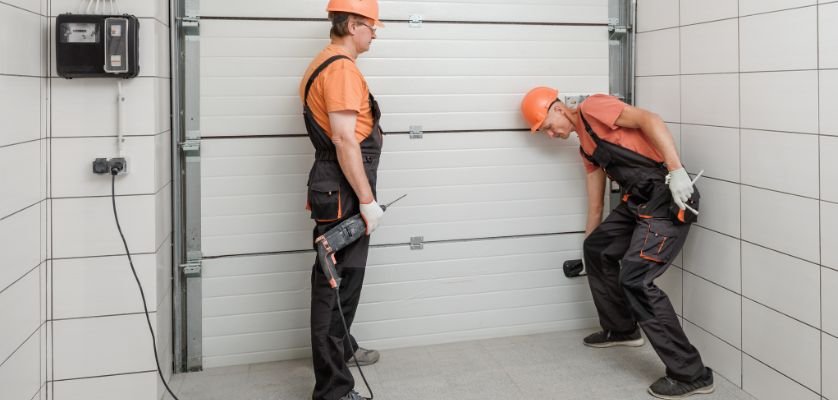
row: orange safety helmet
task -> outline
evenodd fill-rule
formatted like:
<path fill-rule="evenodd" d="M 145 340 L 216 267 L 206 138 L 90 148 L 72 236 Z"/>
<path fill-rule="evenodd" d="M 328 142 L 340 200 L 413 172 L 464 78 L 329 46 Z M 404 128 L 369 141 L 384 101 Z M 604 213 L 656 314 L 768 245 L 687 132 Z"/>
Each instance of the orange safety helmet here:
<path fill-rule="evenodd" d="M 521 104 L 521 111 L 525 119 L 531 128 L 531 132 L 537 131 L 543 123 L 553 102 L 557 100 L 559 92 L 555 89 L 546 87 L 536 87 L 528 92 L 524 97 Z"/>
<path fill-rule="evenodd" d="M 378 0 L 330 0 L 326 9 L 329 12 L 345 12 L 360 15 L 374 20 L 374 24 L 381 27 L 385 26 L 379 21 L 379 13 Z"/>

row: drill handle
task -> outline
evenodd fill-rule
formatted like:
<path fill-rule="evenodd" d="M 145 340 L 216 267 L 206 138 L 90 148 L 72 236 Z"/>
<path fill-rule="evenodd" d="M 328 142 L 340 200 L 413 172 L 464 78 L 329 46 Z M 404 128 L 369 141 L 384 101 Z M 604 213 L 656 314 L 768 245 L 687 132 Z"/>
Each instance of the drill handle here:
<path fill-rule="evenodd" d="M 339 281 L 335 266 L 336 265 L 335 252 L 329 251 L 328 244 L 322 235 L 315 243 L 317 251 L 318 263 L 329 282 L 330 287 L 333 289 L 337 288 Z"/>

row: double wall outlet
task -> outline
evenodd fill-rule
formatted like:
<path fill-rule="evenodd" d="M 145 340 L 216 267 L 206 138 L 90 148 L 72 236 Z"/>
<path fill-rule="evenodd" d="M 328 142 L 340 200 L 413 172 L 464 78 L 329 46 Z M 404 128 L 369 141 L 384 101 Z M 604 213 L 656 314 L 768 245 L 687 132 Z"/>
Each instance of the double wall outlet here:
<path fill-rule="evenodd" d="M 111 159 L 103 158 L 97 158 L 93 161 L 92 170 L 94 174 L 105 174 L 122 175 L 127 174 L 127 159 L 123 157 L 116 157 Z"/>

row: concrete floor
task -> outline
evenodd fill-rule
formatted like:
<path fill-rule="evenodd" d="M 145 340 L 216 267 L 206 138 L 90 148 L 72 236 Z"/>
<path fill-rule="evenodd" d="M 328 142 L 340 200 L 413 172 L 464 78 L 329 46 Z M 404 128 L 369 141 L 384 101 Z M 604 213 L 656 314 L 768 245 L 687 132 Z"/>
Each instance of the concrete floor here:
<path fill-rule="evenodd" d="M 664 367 L 648 343 L 640 348 L 591 349 L 582 345 L 581 340 L 589 331 L 562 332 L 382 351 L 381 360 L 373 366 L 365 367 L 364 371 L 377 399 L 388 400 L 445 399 L 458 400 L 481 399 L 555 399 L 570 400 L 613 399 L 628 400 L 653 398 L 646 393 L 647 386 L 664 374 Z M 310 359 L 218 368 L 195 373 L 174 375 L 171 386 L 181 400 L 310 400 L 313 378 Z M 696 400 L 754 399 L 717 373 L 715 394 L 694 396 Z M 356 389 L 363 394 L 367 392 L 355 368 Z"/>

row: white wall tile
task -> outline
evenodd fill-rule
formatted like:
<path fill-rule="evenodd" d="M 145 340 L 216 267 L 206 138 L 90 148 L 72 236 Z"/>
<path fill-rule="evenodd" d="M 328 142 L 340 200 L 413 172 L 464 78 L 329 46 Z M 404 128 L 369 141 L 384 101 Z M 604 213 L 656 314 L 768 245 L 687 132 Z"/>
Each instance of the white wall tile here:
<path fill-rule="evenodd" d="M 740 346 L 741 340 L 741 296 L 703 279 L 686 272 L 684 278 L 684 318 L 710 332 L 727 342 L 735 346 Z"/>
<path fill-rule="evenodd" d="M 675 76 L 667 76 L 663 77 L 638 77 L 636 80 L 636 106 L 650 110 L 660 115 L 663 120 L 667 122 L 680 122 L 681 118 L 680 107 L 680 86 L 679 77 Z"/>
<path fill-rule="evenodd" d="M 27 341 L 15 344 L 21 346 L 10 359 L 6 360 L 4 364 L 0 367 L 0 387 L 2 387 L 3 398 L 11 400 L 20 399 L 29 400 L 36 394 L 41 386 L 40 373 L 40 348 L 39 343 L 40 335 L 36 334 Z"/>
<path fill-rule="evenodd" d="M 79 79 L 69 80 L 56 78 L 52 80 L 52 137 L 93 136 L 116 136 L 117 130 L 117 87 L 115 79 L 105 79 L 89 80 Z M 126 120 L 124 124 L 125 135 L 154 135 L 169 130 L 169 80 L 160 78 L 137 78 L 123 82 L 123 86 L 126 99 L 124 109 Z M 86 121 L 82 125 L 77 121 Z"/>
<path fill-rule="evenodd" d="M 41 144 L 39 140 L 0 148 L 0 190 L 0 218 L 4 217 L 36 203 L 41 199 Z"/>
<path fill-rule="evenodd" d="M 38 14 L 42 14 L 42 0 L 4 0 L 3 2 L 7 4 L 15 6 L 32 12 Z"/>
<path fill-rule="evenodd" d="M 104 196 L 111 194 L 111 175 L 96 175 L 92 171 L 92 161 L 98 157 L 110 158 L 118 156 L 116 138 L 57 138 L 52 140 L 52 162 L 63 167 L 52 170 L 52 197 Z M 160 190 L 157 167 L 157 143 L 161 135 L 155 136 L 130 137 L 125 140 L 124 150 L 128 163 L 128 174 L 116 177 L 116 195 L 150 194 Z"/>
<path fill-rule="evenodd" d="M 676 150 L 682 158 L 681 154 L 682 146 L 681 129 L 681 125 L 677 123 L 665 123 L 670 132 L 673 137 L 675 144 Z"/>
<path fill-rule="evenodd" d="M 119 1 L 120 12 L 131 14 L 140 17 L 151 17 L 159 19 L 162 22 L 168 22 L 168 2 L 165 0 L 147 0 L 143 1 Z M 75 0 L 51 0 L 51 16 L 56 16 L 63 13 L 70 12 L 76 13 L 79 12 L 79 1 Z"/>
<path fill-rule="evenodd" d="M 701 170 L 705 171 L 703 176 L 716 178 L 733 182 L 738 182 L 740 178 L 740 134 L 739 129 L 697 125 L 684 124 L 681 131 L 682 145 L 682 160 L 692 174 Z"/>
<path fill-rule="evenodd" d="M 41 78 L 32 77 L 0 76 L 0 121 L 3 121 L 3 133 L 0 137 L 0 146 L 28 141 L 37 140 L 40 136 L 41 90 Z"/>
<path fill-rule="evenodd" d="M 690 231 L 683 251 L 685 267 L 688 271 L 720 285 L 737 293 L 741 293 L 740 252 L 740 240 L 697 226 L 693 226 Z"/>
<path fill-rule="evenodd" d="M 702 22 L 719 20 L 729 18 L 736 18 L 738 15 L 738 0 L 681 0 L 680 5 L 680 21 L 681 25 L 687 25 Z"/>
<path fill-rule="evenodd" d="M 744 296 L 763 304 L 813 326 L 819 327 L 821 314 L 820 305 L 820 266 L 760 247 L 747 243 L 742 243 L 742 292 Z"/>
<path fill-rule="evenodd" d="M 753 73 L 741 74 L 741 127 L 746 128 L 793 132 L 818 133 L 818 71 L 794 71 L 791 72 Z"/>
<path fill-rule="evenodd" d="M 652 30 L 670 27 L 674 27 L 679 25 L 679 10 L 678 1 L 666 0 L 639 0 L 637 6 L 637 18 L 638 32 L 642 32 Z"/>
<path fill-rule="evenodd" d="M 821 293 L 822 297 L 821 301 L 823 322 L 822 330 L 834 336 L 838 336 L 838 271 L 825 267 L 821 267 Z"/>
<path fill-rule="evenodd" d="M 816 69 L 818 64 L 817 21 L 817 9 L 813 7 L 804 8 L 752 16 L 740 19 L 740 61 L 741 71 L 768 71 L 802 69 Z"/>
<path fill-rule="evenodd" d="M 42 17 L 36 14 L 0 3 L 0 39 L 0 54 L 4 55 L 0 59 L 0 74 L 5 74 L 35 76 L 41 76 L 41 49 Z"/>
<path fill-rule="evenodd" d="M 739 185 L 731 183 L 708 178 L 703 178 L 695 184 L 699 189 L 701 194 L 700 209 L 700 215 L 697 223 L 701 226 L 729 235 L 736 237 L 740 237 L 740 190 Z"/>
<path fill-rule="evenodd" d="M 156 368 L 145 316 L 141 314 L 53 321 L 54 349 L 54 371 L 56 380 L 98 376 L 152 370 Z M 154 326 L 156 319 L 153 313 L 151 319 Z"/>
<path fill-rule="evenodd" d="M 38 269 L 34 270 L 5 290 L 0 293 L 0 313 L 6 321 L 13 321 L 13 323 L 5 323 L 0 326 L 0 360 L 6 359 L 31 335 L 38 330 L 41 323 L 40 318 L 40 277 Z"/>
<path fill-rule="evenodd" d="M 170 242 L 170 238 L 172 234 L 172 212 L 171 208 L 172 200 L 172 192 L 170 184 L 159 191 L 155 196 L 155 230 L 154 243 L 155 245 L 154 252 L 159 251 L 160 247 L 164 245 L 164 242 Z"/>
<path fill-rule="evenodd" d="M 823 335 L 823 369 L 822 373 L 823 385 L 823 394 L 825 399 L 829 399 L 838 398 L 838 380 L 834 379 L 834 377 L 838 376 L 838 338 L 824 334 Z"/>
<path fill-rule="evenodd" d="M 820 68 L 838 68 L 838 3 L 832 3 L 819 6 L 819 21 L 818 19 L 819 34 Z"/>
<path fill-rule="evenodd" d="M 838 204 L 825 202 L 821 202 L 820 218 L 821 238 L 821 261 L 823 265 L 838 269 L 838 246 L 830 245 L 838 242 Z"/>
<path fill-rule="evenodd" d="M 155 188 L 159 190 L 172 180 L 172 153 L 171 132 L 168 131 L 163 134 L 156 136 L 154 141 L 155 165 Z"/>
<path fill-rule="evenodd" d="M 156 303 L 158 306 L 158 314 L 164 316 L 168 312 L 172 310 L 161 310 L 160 305 L 165 299 L 166 296 L 171 297 L 172 275 L 172 253 L 171 238 L 169 238 L 163 246 L 158 251 L 155 257 L 155 261 L 156 293 L 157 291 Z"/>
<path fill-rule="evenodd" d="M 681 269 L 676 267 L 670 267 L 666 272 L 655 281 L 661 290 L 666 293 L 670 300 L 676 313 L 679 315 L 683 315 L 683 306 L 682 302 L 683 288 L 682 281 L 683 273 Z"/>
<path fill-rule="evenodd" d="M 799 7 L 816 4 L 816 0 L 742 0 L 739 2 L 740 16 L 743 16 L 752 14 L 769 12 Z"/>
<path fill-rule="evenodd" d="M 39 205 L 27 209 L 6 219 L 0 220 L 0 254 L 3 262 L 0 266 L 0 290 L 6 288 L 40 263 L 43 259 L 40 253 L 41 237 L 41 215 Z"/>
<path fill-rule="evenodd" d="M 738 39 L 738 29 L 739 23 L 737 19 L 731 19 L 717 22 L 681 27 L 681 73 L 685 74 L 702 73 L 727 73 L 738 72 L 739 68 L 738 63 L 739 56 Z M 643 59 L 639 54 L 638 62 Z"/>
<path fill-rule="evenodd" d="M 109 399 L 142 400 L 158 399 L 156 391 L 157 387 L 156 383 L 158 378 L 156 372 L 113 376 L 55 382 L 55 393 L 59 394 L 58 400 L 85 400 L 93 398 Z"/>
<path fill-rule="evenodd" d="M 143 309 L 137 285 L 126 256 L 79 259 L 59 260 L 53 261 L 53 272 L 54 318 L 59 319 L 132 313 L 142 313 Z M 155 311 L 157 304 L 157 292 L 155 275 L 156 267 L 156 256 L 152 254 L 132 255 L 136 270 L 142 284 L 149 311 Z"/>
<path fill-rule="evenodd" d="M 63 199 L 53 200 L 53 249 L 55 258 L 84 257 L 121 254 L 125 253 L 124 247 L 116 228 L 110 197 L 99 198 Z M 117 207 L 122 228 L 132 254 L 137 253 L 155 253 L 157 249 L 157 231 L 156 222 L 158 213 L 156 196 L 152 195 L 117 197 Z"/>
<path fill-rule="evenodd" d="M 637 34 L 637 76 L 662 75 L 677 75 L 679 72 L 679 33 L 677 28 L 673 28 Z"/>
<path fill-rule="evenodd" d="M 690 341 L 700 352 L 703 362 L 710 367 L 717 373 L 721 375 L 738 386 L 741 386 L 741 351 L 738 349 L 710 334 L 699 327 L 689 322 L 684 322 L 684 328 L 685 332 Z"/>
<path fill-rule="evenodd" d="M 791 399 L 800 400 L 821 400 L 820 396 L 814 392 L 797 383 L 751 357 L 743 355 L 743 389 L 757 398 L 761 400 L 787 400 Z"/>
<path fill-rule="evenodd" d="M 838 70 L 820 70 L 820 133 L 828 135 L 838 136 L 838 113 L 834 112 L 838 107 L 838 90 L 834 90 L 838 85 Z"/>
<path fill-rule="evenodd" d="M 820 199 L 838 203 L 838 137 L 831 137 L 821 136 L 820 141 Z"/>
<path fill-rule="evenodd" d="M 743 351 L 813 390 L 820 390 L 820 333 L 817 329 L 810 327 L 747 299 L 743 299 L 742 311 L 742 339 Z"/>
<path fill-rule="evenodd" d="M 764 131 L 746 130 L 742 129 L 741 134 L 741 175 L 742 183 L 808 197 L 817 198 L 819 190 L 818 173 L 818 136 Z M 776 172 L 783 171 L 782 175 Z"/>
<path fill-rule="evenodd" d="M 734 127 L 739 126 L 739 78 L 737 74 L 701 75 L 682 76 L 681 100 L 683 113 L 682 122 L 687 123 Z"/>
<path fill-rule="evenodd" d="M 797 196 L 744 186 L 742 186 L 742 238 L 748 241 L 762 245 L 790 255 L 808 260 L 815 263 L 819 262 L 818 219 L 818 201 Z"/>

